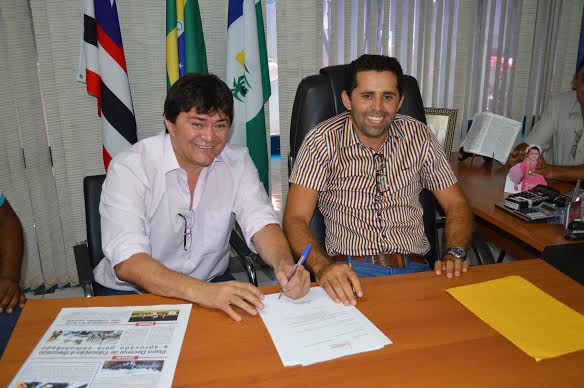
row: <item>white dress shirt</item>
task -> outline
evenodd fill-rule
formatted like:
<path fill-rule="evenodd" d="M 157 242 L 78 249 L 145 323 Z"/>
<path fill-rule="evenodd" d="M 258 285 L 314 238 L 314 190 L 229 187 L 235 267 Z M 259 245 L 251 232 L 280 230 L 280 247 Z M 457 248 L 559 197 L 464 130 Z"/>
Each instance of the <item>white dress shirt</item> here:
<path fill-rule="evenodd" d="M 584 136 L 579 137 L 579 142 L 575 143 L 576 133 L 582 134 L 584 123 L 580 106 L 577 100 L 575 91 L 570 91 L 553 97 L 545 109 L 541 117 L 527 137 L 525 141 L 528 144 L 533 144 L 540 145 L 544 151 L 544 156 L 547 162 L 554 165 L 567 166 L 579 165 L 584 164 Z M 573 146 L 576 146 L 576 151 L 574 157 L 571 151 Z"/>
<path fill-rule="evenodd" d="M 117 278 L 113 267 L 138 253 L 146 253 L 172 270 L 205 281 L 224 273 L 228 267 L 230 254 L 229 238 L 236 219 L 240 226 L 248 246 L 255 251 L 250 238 L 266 225 L 279 223 L 253 163 L 246 148 L 228 144 L 211 165 L 202 170 L 193 195 L 193 206 L 189 210 L 190 196 L 186 172 L 179 166 L 171 144 L 170 135 L 163 132 L 158 135 L 141 141 L 112 160 L 102 190 L 100 208 L 102 236 L 102 246 L 105 257 L 94 270 L 95 280 L 104 286 L 119 290 L 137 291 L 134 286 Z M 192 243 L 184 249 L 185 221 L 179 214 L 185 215 L 192 234 Z"/>

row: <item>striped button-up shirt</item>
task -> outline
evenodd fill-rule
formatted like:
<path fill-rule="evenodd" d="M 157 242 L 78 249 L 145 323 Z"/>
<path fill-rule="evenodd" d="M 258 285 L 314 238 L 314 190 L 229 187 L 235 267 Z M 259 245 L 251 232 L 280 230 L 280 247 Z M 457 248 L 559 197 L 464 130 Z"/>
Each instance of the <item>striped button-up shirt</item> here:
<path fill-rule="evenodd" d="M 424 233 L 423 212 L 418 198 L 422 187 L 433 191 L 445 189 L 457 182 L 439 143 L 424 124 L 408 116 L 397 115 L 390 127 L 386 141 L 378 152 L 361 143 L 355 132 L 350 112 L 345 112 L 319 124 L 308 133 L 299 151 L 289 182 L 319 191 L 318 205 L 325 219 L 326 231 L 326 248 L 329 255 L 345 254 L 359 256 L 393 252 L 402 253 L 425 254 L 429 249 L 429 243 Z"/>

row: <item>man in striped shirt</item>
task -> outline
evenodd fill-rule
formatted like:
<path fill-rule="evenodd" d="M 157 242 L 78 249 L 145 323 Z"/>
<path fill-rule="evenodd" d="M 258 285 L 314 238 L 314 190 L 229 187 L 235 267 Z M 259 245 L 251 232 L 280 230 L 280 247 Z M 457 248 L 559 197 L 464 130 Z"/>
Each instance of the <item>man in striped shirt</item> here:
<path fill-rule="evenodd" d="M 290 179 L 290 185 L 284 217 L 284 230 L 296 256 L 300 253 L 307 242 L 312 242 L 313 248 L 306 263 L 320 284 L 334 301 L 356 305 L 353 289 L 358 297 L 363 295 L 358 275 L 350 266 L 333 261 L 334 256 L 348 256 L 391 267 L 384 274 L 411 272 L 430 269 L 420 256 L 429 251 L 429 243 L 424 233 L 422 211 L 418 196 L 423 187 L 431 190 L 447 215 L 445 243 L 448 249 L 442 260 L 437 260 L 434 267 L 435 274 L 445 273 L 448 277 L 459 276 L 469 268 L 464 256 L 471 237 L 472 217 L 470 209 L 438 142 L 424 124 L 410 117 L 396 114 L 403 102 L 401 66 L 395 58 L 373 55 L 363 55 L 351 64 L 352 80 L 349 89 L 342 92 L 342 102 L 348 111 L 321 123 L 308 133 L 298 154 Z M 317 203 L 325 219 L 326 229 L 326 253 L 317 243 L 309 228 L 310 221 Z"/>

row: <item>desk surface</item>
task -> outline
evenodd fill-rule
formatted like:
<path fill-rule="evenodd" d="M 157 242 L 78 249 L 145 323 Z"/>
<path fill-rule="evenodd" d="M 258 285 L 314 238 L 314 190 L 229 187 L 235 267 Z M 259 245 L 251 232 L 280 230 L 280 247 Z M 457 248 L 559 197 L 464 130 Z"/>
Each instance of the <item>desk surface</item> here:
<path fill-rule="evenodd" d="M 460 279 L 448 279 L 429 272 L 363 280 L 365 295 L 357 307 L 395 343 L 380 350 L 346 357 L 307 367 L 283 367 L 268 333 L 259 317 L 246 317 L 240 324 L 232 321 L 222 313 L 205 309 L 194 305 L 179 359 L 173 385 L 177 387 L 299 387 L 305 382 L 315 386 L 353 387 L 360 386 L 428 386 L 518 387 L 580 386 L 583 380 L 584 350 L 553 359 L 536 362 L 480 320 L 443 290 L 449 287 L 518 274 L 577 311 L 584 313 L 584 288 L 539 259 L 511 263 L 474 267 Z M 35 300 L 28 301 L 2 360 L 0 370 L 0 386 L 7 385 L 62 307 L 140 305 L 173 303 L 178 301 L 150 295 L 131 296 Z M 263 292 L 276 292 L 276 288 L 268 287 Z"/>
<path fill-rule="evenodd" d="M 458 153 L 453 153 L 450 160 L 450 164 L 459 181 L 459 184 L 467 198 L 474 214 L 477 218 L 477 222 L 484 221 L 508 233 L 539 252 L 543 252 L 546 247 L 557 245 L 580 243 L 567 240 L 563 237 L 563 227 L 558 225 L 543 223 L 527 223 L 516 217 L 496 207 L 494 203 L 502 203 L 504 199 L 503 190 L 508 169 L 494 161 L 491 166 L 479 157 L 472 161 L 470 157 L 464 161 L 457 161 Z M 554 182 L 551 186 L 563 192 L 570 190 L 574 186 L 566 183 Z"/>

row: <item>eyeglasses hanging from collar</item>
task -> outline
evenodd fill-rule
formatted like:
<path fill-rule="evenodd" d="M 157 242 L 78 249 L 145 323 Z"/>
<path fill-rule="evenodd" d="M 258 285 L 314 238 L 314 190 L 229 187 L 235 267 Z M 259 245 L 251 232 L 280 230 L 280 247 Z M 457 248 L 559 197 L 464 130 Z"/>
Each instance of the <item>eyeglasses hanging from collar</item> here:
<path fill-rule="evenodd" d="M 376 183 L 376 188 L 379 193 L 383 193 L 389 190 L 388 178 L 387 173 L 387 165 L 386 160 L 383 154 L 375 153 L 374 156 L 375 173 Z"/>
<path fill-rule="evenodd" d="M 185 224 L 184 228 L 183 239 L 183 247 L 186 252 L 191 246 L 192 242 L 192 229 L 194 225 L 194 212 L 191 208 L 186 211 L 183 211 L 177 215 L 182 218 Z"/>

